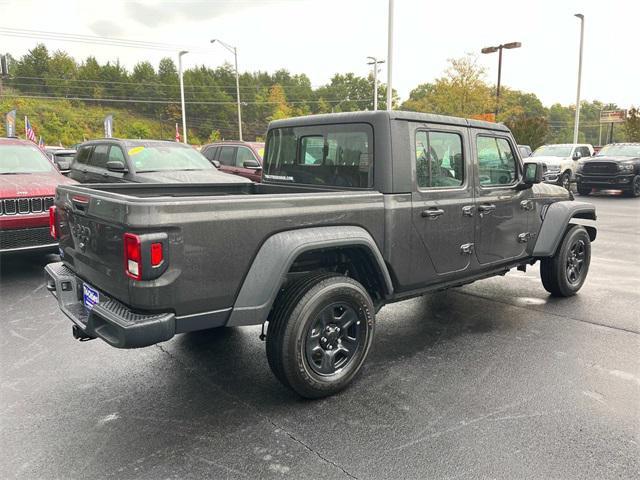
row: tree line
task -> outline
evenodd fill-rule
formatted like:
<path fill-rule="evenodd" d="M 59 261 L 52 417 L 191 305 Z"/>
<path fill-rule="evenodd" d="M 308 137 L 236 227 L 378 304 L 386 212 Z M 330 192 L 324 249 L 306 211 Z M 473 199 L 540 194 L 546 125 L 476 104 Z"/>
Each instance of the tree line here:
<path fill-rule="evenodd" d="M 138 62 L 130 72 L 117 61 L 101 64 L 91 56 L 79 62 L 63 51 L 49 52 L 45 45 L 39 44 L 19 59 L 10 58 L 10 76 L 5 81 L 9 97 L 22 102 L 58 102 L 96 112 L 116 111 L 116 126 L 125 119 L 131 124 L 119 131 L 143 138 L 153 135 L 163 138 L 174 138 L 173 125 L 181 122 L 179 79 L 175 62 L 168 57 L 162 59 L 156 69 L 149 61 Z M 275 72 L 244 72 L 239 76 L 244 139 L 261 139 L 270 120 L 300 115 L 373 109 L 373 75 L 362 77 L 353 73 L 335 74 L 327 84 L 314 87 L 306 74 L 294 74 L 282 69 Z M 415 111 L 469 117 L 495 111 L 495 88 L 486 81 L 485 73 L 473 56 L 451 59 L 443 75 L 434 81 L 417 86 L 403 103 L 399 102 L 397 92 L 393 92 L 394 108 Z M 229 63 L 214 69 L 202 65 L 184 71 L 184 84 L 189 139 L 193 144 L 237 136 L 237 122 L 235 72 Z M 535 94 L 502 87 L 498 120 L 511 127 L 518 142 L 536 147 L 544 143 L 570 142 L 572 138 L 574 107 L 555 104 L 546 108 Z M 598 144 L 600 135 L 599 115 L 601 110 L 617 109 L 615 104 L 594 101 L 581 103 L 580 141 Z M 616 129 L 614 140 L 638 140 L 637 119 Z M 42 120 L 42 135 L 49 135 L 47 124 L 60 122 L 53 111 Z M 379 84 L 378 103 L 380 109 L 386 109 L 386 85 Z M 66 141 L 78 132 L 74 131 L 59 139 L 48 137 L 55 141 Z M 101 120 L 93 120 L 100 130 Z M 631 116 L 640 117 L 636 109 Z"/>

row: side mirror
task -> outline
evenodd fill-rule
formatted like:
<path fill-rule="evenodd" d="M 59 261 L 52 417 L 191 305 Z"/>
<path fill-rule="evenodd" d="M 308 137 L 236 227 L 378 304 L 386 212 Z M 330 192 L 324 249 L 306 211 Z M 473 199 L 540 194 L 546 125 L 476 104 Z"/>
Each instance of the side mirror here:
<path fill-rule="evenodd" d="M 243 167 L 247 169 L 257 170 L 261 170 L 262 168 L 260 164 L 255 160 L 248 160 L 243 163 Z"/>
<path fill-rule="evenodd" d="M 543 175 L 544 165 L 540 163 L 536 162 L 524 162 L 523 176 L 522 181 L 517 185 L 517 189 L 520 190 L 531 188 L 533 184 L 541 183 L 543 179 Z"/>
<path fill-rule="evenodd" d="M 575 152 L 574 153 L 572 159 L 575 161 L 579 160 L 582 157 L 581 152 L 577 151 Z"/>
<path fill-rule="evenodd" d="M 122 173 L 127 172 L 127 169 L 122 161 L 116 160 L 112 160 L 107 162 L 106 166 L 108 171 Z"/>
<path fill-rule="evenodd" d="M 213 167 L 220 168 L 221 166 L 220 162 L 216 160 L 212 160 L 211 163 L 215 166 Z"/>

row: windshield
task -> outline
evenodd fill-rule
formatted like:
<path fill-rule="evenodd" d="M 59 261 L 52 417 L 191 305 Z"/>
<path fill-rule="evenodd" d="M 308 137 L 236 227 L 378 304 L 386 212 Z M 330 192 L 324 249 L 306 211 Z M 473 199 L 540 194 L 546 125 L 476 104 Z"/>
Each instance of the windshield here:
<path fill-rule="evenodd" d="M 128 152 L 129 156 L 133 162 L 136 172 L 168 171 L 183 170 L 207 170 L 216 169 L 212 165 L 202 154 L 191 148 L 187 148 L 179 146 L 165 145 L 136 146 L 130 144 Z"/>
<path fill-rule="evenodd" d="M 533 154 L 533 156 L 541 156 L 564 157 L 570 157 L 572 146 L 552 145 L 546 145 L 538 148 Z"/>
<path fill-rule="evenodd" d="M 612 156 L 635 157 L 640 157 L 640 145 L 618 145 L 612 144 L 604 147 L 598 152 L 597 157 L 606 156 Z"/>
<path fill-rule="evenodd" d="M 0 147 L 0 175 L 15 174 L 44 173 L 53 170 L 52 164 L 37 147 L 26 145 L 4 145 Z"/>

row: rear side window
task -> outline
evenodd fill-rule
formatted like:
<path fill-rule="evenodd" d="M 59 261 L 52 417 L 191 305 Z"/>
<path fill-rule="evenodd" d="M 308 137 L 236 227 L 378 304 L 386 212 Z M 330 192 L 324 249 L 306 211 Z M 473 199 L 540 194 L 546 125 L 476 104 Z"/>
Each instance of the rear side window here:
<path fill-rule="evenodd" d="M 517 161 L 509 143 L 506 139 L 497 137 L 485 136 L 477 136 L 477 150 L 479 173 L 479 181 L 482 186 L 492 186 L 511 185 L 517 180 Z"/>
<path fill-rule="evenodd" d="M 219 147 L 210 147 L 205 150 L 203 154 L 210 161 L 212 161 L 216 159 L 216 155 L 219 149 Z"/>
<path fill-rule="evenodd" d="M 76 155 L 75 160 L 77 162 L 83 164 L 87 164 L 90 153 L 93 147 L 89 146 L 83 146 L 85 147 L 80 147 Z"/>
<path fill-rule="evenodd" d="M 108 155 L 109 145 L 100 144 L 95 147 L 90 159 L 89 165 L 98 168 L 106 168 L 106 164 L 108 159 L 107 153 Z"/>
<path fill-rule="evenodd" d="M 339 125 L 309 126 L 274 129 L 269 132 L 267 143 L 267 157 L 265 161 L 265 180 L 276 182 L 295 183 L 353 188 L 370 188 L 373 183 L 373 128 L 367 124 L 343 124 Z"/>
<path fill-rule="evenodd" d="M 419 188 L 448 188 L 461 186 L 464 181 L 464 161 L 461 136 L 456 133 L 432 131 L 417 131 L 416 136 L 416 175 Z"/>
<path fill-rule="evenodd" d="M 235 147 L 229 146 L 221 147 L 220 155 L 218 161 L 223 165 L 230 166 L 234 166 Z"/>

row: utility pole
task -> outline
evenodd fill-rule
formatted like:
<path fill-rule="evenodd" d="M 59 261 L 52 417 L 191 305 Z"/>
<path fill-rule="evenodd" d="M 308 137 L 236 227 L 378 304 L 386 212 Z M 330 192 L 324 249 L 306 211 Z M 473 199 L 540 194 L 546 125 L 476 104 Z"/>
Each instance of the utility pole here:
<path fill-rule="evenodd" d="M 179 74 L 181 97 L 182 118 L 183 130 L 183 142 L 187 145 L 187 139 L 186 116 L 185 104 L 184 91 L 183 71 L 182 62 L 182 56 L 189 52 L 185 51 L 181 51 L 179 54 Z"/>
<path fill-rule="evenodd" d="M 388 42 L 387 65 L 387 95 L 386 104 L 387 110 L 392 110 L 392 88 L 393 54 L 393 31 L 394 21 L 393 17 L 394 13 L 394 0 L 389 0 L 388 7 L 389 7 L 388 14 Z"/>
<path fill-rule="evenodd" d="M 366 63 L 369 65 L 373 65 L 374 71 L 373 69 L 374 75 L 374 105 L 373 107 L 374 111 L 378 111 L 378 81 L 377 77 L 378 69 L 378 64 L 386 63 L 384 60 L 379 60 L 375 57 L 370 56 L 366 58 L 373 61 Z"/>
<path fill-rule="evenodd" d="M 216 42 L 220 44 L 229 51 L 234 54 L 235 64 L 236 89 L 237 101 L 238 128 L 239 134 L 239 140 L 243 142 L 242 126 L 241 109 L 241 105 L 239 83 L 238 60 L 237 51 L 237 47 L 229 45 L 222 41 L 218 39 L 213 39 L 209 42 L 212 44 Z"/>
<path fill-rule="evenodd" d="M 579 13 L 574 16 L 579 18 L 581 22 L 579 55 L 578 78 L 577 91 L 576 104 L 574 126 L 574 131 L 573 142 L 574 144 L 578 143 L 580 108 L 580 100 L 581 80 L 582 68 L 583 50 L 584 28 L 584 15 Z"/>

